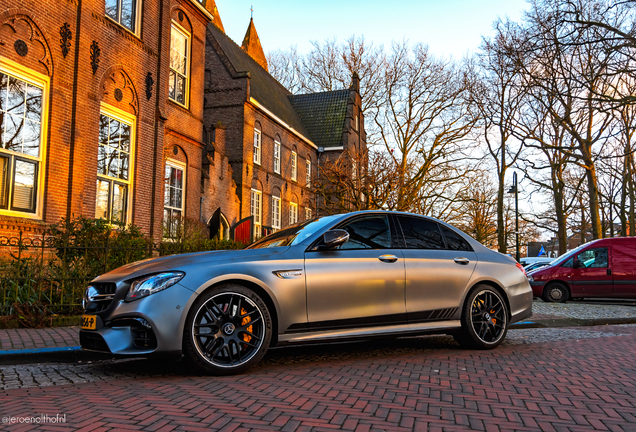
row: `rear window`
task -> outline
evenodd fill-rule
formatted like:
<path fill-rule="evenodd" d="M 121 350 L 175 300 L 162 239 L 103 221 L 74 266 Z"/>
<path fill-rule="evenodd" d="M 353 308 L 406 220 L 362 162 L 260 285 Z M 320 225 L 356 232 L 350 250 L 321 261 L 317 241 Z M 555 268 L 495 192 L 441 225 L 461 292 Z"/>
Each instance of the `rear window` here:
<path fill-rule="evenodd" d="M 441 224 L 441 228 L 446 242 L 447 249 L 451 250 L 462 251 L 473 251 L 473 249 L 469 243 L 463 238 L 458 234 L 452 230 L 442 225 Z"/>
<path fill-rule="evenodd" d="M 439 226 L 436 222 L 422 218 L 399 216 L 398 218 L 400 223 L 406 244 L 406 249 L 444 249 L 444 241 Z"/>

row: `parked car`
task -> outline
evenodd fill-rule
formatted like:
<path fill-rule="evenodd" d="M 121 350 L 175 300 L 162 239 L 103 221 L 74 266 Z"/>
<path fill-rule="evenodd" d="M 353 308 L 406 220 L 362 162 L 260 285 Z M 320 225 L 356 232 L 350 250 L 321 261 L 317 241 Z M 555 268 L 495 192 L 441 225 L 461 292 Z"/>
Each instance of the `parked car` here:
<path fill-rule="evenodd" d="M 548 264 L 556 259 L 557 258 L 545 257 L 522 257 L 524 258 L 520 258 L 520 263 L 526 268 L 528 265 L 536 263 L 543 263 Z"/>
<path fill-rule="evenodd" d="M 571 298 L 598 297 L 636 298 L 636 238 L 616 238 L 600 239 L 584 244 L 553 261 L 549 266 L 529 273 L 529 280 L 535 296 L 540 297 L 549 302 L 565 302 Z"/>
<path fill-rule="evenodd" d="M 214 374 L 230 374 L 242 372 L 259 361 L 271 345 L 433 333 L 451 333 L 466 348 L 493 349 L 503 341 L 509 325 L 532 315 L 532 291 L 522 267 L 511 258 L 490 250 L 451 226 L 437 220 L 407 213 L 372 211 L 328 216 L 297 224 L 261 239 L 244 250 L 193 253 L 152 259 L 127 265 L 96 278 L 86 290 L 80 340 L 83 349 L 133 356 L 186 356 L 203 371 Z"/>
<path fill-rule="evenodd" d="M 540 268 L 545 267 L 550 265 L 550 262 L 533 262 L 535 263 L 531 263 L 524 266 L 524 270 L 528 273 L 532 271 L 536 270 Z"/>

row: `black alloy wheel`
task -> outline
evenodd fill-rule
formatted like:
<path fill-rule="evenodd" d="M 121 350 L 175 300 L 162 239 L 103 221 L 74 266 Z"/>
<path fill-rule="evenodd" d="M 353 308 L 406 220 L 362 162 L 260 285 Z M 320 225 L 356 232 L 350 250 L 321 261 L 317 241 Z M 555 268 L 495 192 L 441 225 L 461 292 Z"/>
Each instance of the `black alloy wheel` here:
<path fill-rule="evenodd" d="M 486 285 L 477 285 L 468 295 L 461 319 L 462 327 L 462 332 L 455 334 L 455 339 L 463 346 L 468 348 L 487 349 L 492 349 L 496 347 L 504 340 L 507 333 L 509 316 L 506 303 L 502 296 L 498 291 L 491 287 Z"/>
<path fill-rule="evenodd" d="M 272 326 L 269 311 L 260 297 L 245 287 L 234 285 L 207 292 L 196 302 L 188 319 L 184 339 L 184 352 L 195 364 L 208 373 L 220 375 L 241 373 L 260 361 L 270 344 Z"/>
<path fill-rule="evenodd" d="M 569 292 L 566 286 L 560 283 L 550 283 L 545 289 L 543 294 L 542 299 L 547 302 L 558 302 L 565 303 L 569 298 Z"/>

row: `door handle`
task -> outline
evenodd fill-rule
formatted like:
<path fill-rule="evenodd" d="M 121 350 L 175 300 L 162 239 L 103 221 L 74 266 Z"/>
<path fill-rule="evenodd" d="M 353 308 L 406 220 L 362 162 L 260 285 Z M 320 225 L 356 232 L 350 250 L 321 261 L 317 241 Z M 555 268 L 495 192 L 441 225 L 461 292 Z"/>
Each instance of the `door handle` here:
<path fill-rule="evenodd" d="M 607 275 L 611 275 L 612 273 L 611 269 L 607 269 Z"/>
<path fill-rule="evenodd" d="M 398 259 L 398 257 L 394 255 L 386 254 L 388 255 L 382 255 L 378 258 L 380 261 L 392 263 L 397 261 Z"/>
<path fill-rule="evenodd" d="M 458 257 L 453 260 L 456 262 L 456 263 L 462 265 L 466 265 L 470 263 L 469 259 L 462 257 Z"/>

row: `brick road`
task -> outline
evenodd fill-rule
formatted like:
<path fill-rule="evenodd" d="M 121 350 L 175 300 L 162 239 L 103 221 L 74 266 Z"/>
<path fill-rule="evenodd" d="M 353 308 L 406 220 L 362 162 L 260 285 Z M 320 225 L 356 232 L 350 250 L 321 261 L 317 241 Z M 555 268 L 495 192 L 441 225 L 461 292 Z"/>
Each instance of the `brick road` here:
<path fill-rule="evenodd" d="M 182 364 L 134 361 L 94 365 L 111 378 L 83 384 L 54 385 L 0 391 L 0 414 L 15 416 L 67 413 L 67 428 L 82 430 L 278 430 L 393 430 L 454 431 L 465 430 L 584 431 L 591 430 L 636 431 L 636 326 L 606 326 L 594 328 L 553 330 L 553 342 L 523 343 L 525 336 L 531 342 L 536 329 L 511 335 L 511 342 L 491 352 L 461 350 L 446 337 L 422 338 L 310 347 L 272 351 L 262 365 L 242 376 L 221 378 L 192 376 Z M 27 430 L 31 425 L 8 427 L 12 430 Z M 58 427 L 50 425 L 49 430 L 63 430 Z"/>

